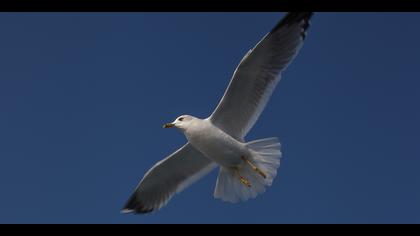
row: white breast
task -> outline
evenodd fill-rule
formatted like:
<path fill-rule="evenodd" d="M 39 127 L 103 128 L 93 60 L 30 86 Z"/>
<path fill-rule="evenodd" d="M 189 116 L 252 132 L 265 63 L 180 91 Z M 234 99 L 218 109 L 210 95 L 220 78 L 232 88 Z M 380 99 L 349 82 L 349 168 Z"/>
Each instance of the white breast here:
<path fill-rule="evenodd" d="M 208 120 L 200 120 L 198 123 L 185 131 L 185 135 L 190 143 L 201 152 L 208 158 L 223 166 L 230 167 L 234 167 L 239 165 L 242 163 L 241 156 L 245 156 L 247 153 L 247 149 L 244 144 L 236 140 L 215 126 Z"/>

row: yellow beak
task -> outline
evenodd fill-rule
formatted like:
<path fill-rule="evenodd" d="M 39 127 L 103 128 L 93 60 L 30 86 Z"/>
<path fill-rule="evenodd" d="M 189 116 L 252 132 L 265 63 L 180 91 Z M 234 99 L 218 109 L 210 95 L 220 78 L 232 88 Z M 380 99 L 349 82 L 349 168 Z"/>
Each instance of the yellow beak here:
<path fill-rule="evenodd" d="M 168 124 L 164 124 L 163 127 L 164 128 L 170 128 L 176 126 L 172 123 L 166 123 Z"/>

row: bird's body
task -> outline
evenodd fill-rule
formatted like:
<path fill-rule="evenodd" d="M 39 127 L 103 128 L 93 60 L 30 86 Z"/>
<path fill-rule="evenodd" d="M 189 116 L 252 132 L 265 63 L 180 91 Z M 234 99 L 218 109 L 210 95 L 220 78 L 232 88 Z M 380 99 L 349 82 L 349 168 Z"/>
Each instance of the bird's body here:
<path fill-rule="evenodd" d="M 241 142 L 235 139 L 217 127 L 208 119 L 202 119 L 194 118 L 194 124 L 189 127 L 184 133 L 189 143 L 208 158 L 220 165 L 226 167 L 239 167 L 242 163 L 241 156 L 248 156 L 250 152 L 246 146 Z"/>
<path fill-rule="evenodd" d="M 212 114 L 206 120 L 187 115 L 179 116 L 174 122 L 166 124 L 166 128 L 175 127 L 183 132 L 188 141 L 185 145 L 151 168 L 145 175 L 124 207 L 123 212 L 148 213 L 159 209 L 167 203 L 175 193 L 179 192 L 218 166 L 219 172 L 213 197 L 229 202 L 245 201 L 264 192 L 266 188 L 272 184 L 280 164 L 281 151 L 279 142 L 277 138 L 268 138 L 245 142 L 245 137 L 256 121 L 263 110 L 280 79 L 281 75 L 299 51 L 303 43 L 312 13 L 308 12 L 291 12 L 286 15 L 255 47 L 246 54 L 237 67 L 222 99 Z"/>

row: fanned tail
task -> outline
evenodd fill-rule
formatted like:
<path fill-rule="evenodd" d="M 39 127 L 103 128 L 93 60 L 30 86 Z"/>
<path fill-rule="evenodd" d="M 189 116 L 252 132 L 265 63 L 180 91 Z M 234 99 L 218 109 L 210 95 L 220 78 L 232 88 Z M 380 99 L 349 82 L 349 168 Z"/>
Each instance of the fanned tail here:
<path fill-rule="evenodd" d="M 277 170 L 280 165 L 280 161 L 281 153 L 280 149 L 281 145 L 278 139 L 274 137 L 275 138 L 268 138 L 252 141 L 245 144 L 249 148 L 252 155 L 250 157 L 246 157 L 252 164 L 262 171 L 263 175 L 259 173 L 252 168 L 251 165 L 245 164 L 237 171 L 223 167 L 220 167 L 219 173 L 214 194 L 214 197 L 229 202 L 245 201 L 251 198 L 254 198 L 261 193 L 265 192 L 266 186 L 271 186 L 274 179 L 277 174 Z M 241 181 L 239 175 L 250 182 L 250 187 L 247 186 Z"/>

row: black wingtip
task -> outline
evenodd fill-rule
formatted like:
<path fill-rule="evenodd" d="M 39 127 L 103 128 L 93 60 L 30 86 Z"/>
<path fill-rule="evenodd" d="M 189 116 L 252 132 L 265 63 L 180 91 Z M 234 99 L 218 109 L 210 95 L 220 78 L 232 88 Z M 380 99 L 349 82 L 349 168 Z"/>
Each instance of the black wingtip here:
<path fill-rule="evenodd" d="M 156 209 L 152 208 L 146 208 L 137 198 L 136 194 L 133 194 L 129 199 L 121 211 L 121 213 L 126 214 L 130 213 L 137 214 L 144 214 L 152 212 Z"/>
<path fill-rule="evenodd" d="M 272 33 L 283 27 L 292 25 L 302 23 L 301 28 L 302 26 L 302 38 L 304 39 L 306 35 L 306 32 L 310 25 L 310 21 L 313 15 L 313 12 L 289 12 L 273 29 L 271 32 Z"/>
<path fill-rule="evenodd" d="M 146 210 L 141 208 L 131 209 L 125 208 L 120 211 L 123 214 L 131 214 L 129 213 L 136 214 L 145 214 L 150 213 L 154 211 L 155 210 L 151 209 Z"/>

